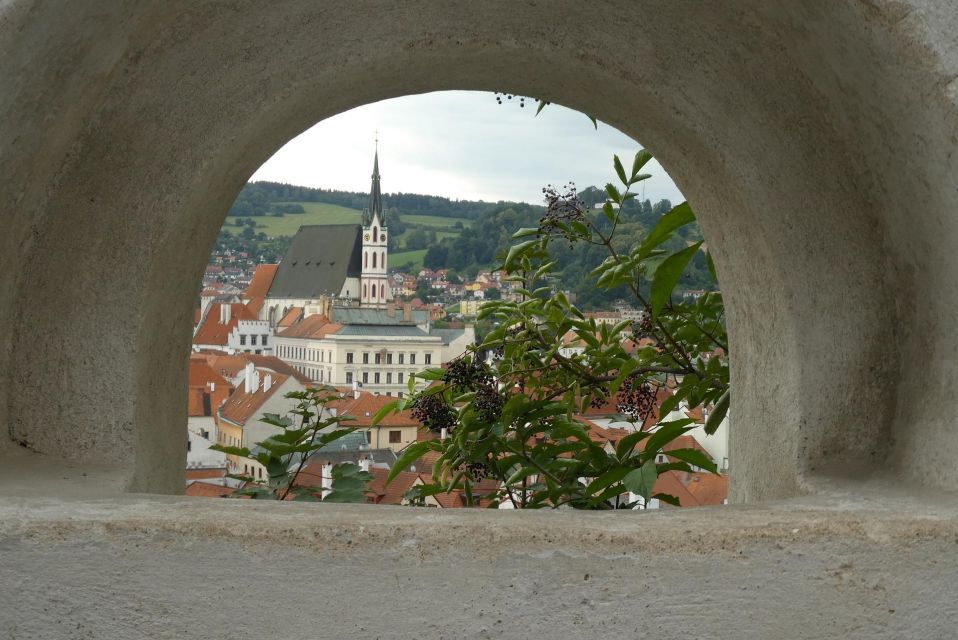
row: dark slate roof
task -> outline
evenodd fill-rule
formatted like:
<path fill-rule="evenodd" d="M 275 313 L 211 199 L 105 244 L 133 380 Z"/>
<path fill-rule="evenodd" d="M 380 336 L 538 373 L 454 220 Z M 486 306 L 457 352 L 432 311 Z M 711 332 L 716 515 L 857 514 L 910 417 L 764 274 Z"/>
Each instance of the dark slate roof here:
<path fill-rule="evenodd" d="M 335 334 L 341 336 L 347 335 L 366 336 L 412 337 L 426 337 L 430 335 L 415 325 L 372 325 L 346 324 Z"/>
<path fill-rule="evenodd" d="M 281 261 L 269 290 L 268 298 L 292 298 L 315 299 L 322 295 L 339 295 L 347 277 L 359 277 L 361 273 L 361 227 L 357 224 L 342 224 L 338 225 L 310 225 L 300 227 L 287 253 Z"/>
<path fill-rule="evenodd" d="M 428 312 L 421 310 L 413 310 L 411 315 L 412 321 L 403 321 L 403 309 L 398 309 L 391 315 L 384 309 L 356 307 L 334 307 L 331 311 L 332 315 L 331 319 L 335 322 L 344 325 L 361 324 L 387 326 L 421 324 L 425 324 L 429 321 Z"/>
<path fill-rule="evenodd" d="M 465 333 L 465 329 L 443 329 L 431 328 L 431 334 L 442 338 L 443 344 L 448 345 L 455 340 L 461 337 Z"/>

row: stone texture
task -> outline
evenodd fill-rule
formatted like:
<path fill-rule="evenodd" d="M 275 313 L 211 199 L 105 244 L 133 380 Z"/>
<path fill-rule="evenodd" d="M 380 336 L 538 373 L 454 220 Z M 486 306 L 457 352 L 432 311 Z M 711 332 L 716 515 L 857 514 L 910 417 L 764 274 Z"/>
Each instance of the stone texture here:
<path fill-rule="evenodd" d="M 0 241 L 0 420 L 10 435 L 0 439 L 1 492 L 8 495 L 2 520 L 3 630 L 14 637 L 182 637 L 191 623 L 212 638 L 237 617 L 254 632 L 277 628 L 308 636 L 316 623 L 373 636 L 536 636 L 553 627 L 559 636 L 633 635 L 635 626 L 652 625 L 656 635 L 763 637 L 943 637 L 954 622 L 953 514 L 938 519 L 928 497 L 958 487 L 954 417 L 958 412 L 958 251 L 958 159 L 958 12 L 950 0 L 810 0 L 806 2 L 507 2 L 242 1 L 136 0 L 122 3 L 9 0 L 0 4 L 0 186 L 4 226 Z M 863 513 L 851 498 L 822 513 L 741 509 L 625 518 L 572 515 L 416 514 L 367 510 L 340 522 L 327 509 L 116 498 L 117 491 L 181 492 L 191 298 L 224 213 L 248 176 L 286 141 L 319 120 L 358 105 L 395 96 L 444 89 L 502 90 L 546 98 L 593 114 L 641 141 L 661 159 L 696 210 L 715 256 L 729 311 L 733 362 L 732 490 L 735 501 L 752 502 L 807 494 L 855 496 L 872 475 L 910 493 L 900 510 Z M 322 539 L 280 556 L 281 575 L 311 568 L 307 587 L 259 574 L 277 542 L 301 538 L 307 526 L 321 527 Z M 329 540 L 368 531 L 382 538 L 381 549 L 360 557 Z M 264 587 L 277 606 L 251 608 L 235 587 Z M 106 502 L 75 506 L 36 495 L 113 494 Z M 682 543 L 686 530 L 722 540 L 698 551 Z M 391 602 L 381 592 L 405 580 L 420 590 Z M 811 518 L 815 535 L 790 539 L 788 525 Z M 603 540 L 629 522 L 624 554 Z M 477 546 L 460 551 L 439 544 L 469 533 Z M 544 594 L 562 605 L 552 618 L 539 609 Z M 354 613 L 366 595 L 386 612 Z M 560 539 L 524 538 L 567 526 Z M 497 628 L 498 613 L 510 614 L 507 631 Z M 493 552 L 489 539 L 519 547 Z"/>
<path fill-rule="evenodd" d="M 420 508 L 261 503 L 234 500 L 132 497 L 97 501 L 0 499 L 0 636 L 15 638 L 264 638 L 598 638 L 619 637 L 694 638 L 951 638 L 957 618 L 952 599 L 958 580 L 952 561 L 958 537 L 958 512 L 952 507 L 911 509 L 903 500 L 876 504 L 802 503 L 673 511 L 616 513 L 449 511 Z"/>

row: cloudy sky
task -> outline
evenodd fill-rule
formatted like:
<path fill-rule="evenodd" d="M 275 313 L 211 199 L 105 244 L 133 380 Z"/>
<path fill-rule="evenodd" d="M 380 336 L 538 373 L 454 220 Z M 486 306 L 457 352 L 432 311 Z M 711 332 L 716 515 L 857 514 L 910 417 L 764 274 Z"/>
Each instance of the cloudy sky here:
<path fill-rule="evenodd" d="M 573 180 L 580 189 L 593 184 L 601 186 L 613 179 L 612 156 L 618 154 L 627 168 L 640 145 L 617 130 L 600 122 L 597 131 L 583 114 L 552 104 L 535 117 L 535 103 L 530 101 L 521 109 L 517 98 L 497 105 L 494 94 L 456 91 L 402 97 L 360 107 L 320 122 L 285 145 L 252 176 L 251 181 L 268 180 L 308 186 L 367 192 L 377 129 L 383 191 L 440 195 L 448 198 L 492 201 L 507 200 L 541 203 L 541 188 L 549 183 L 559 186 Z M 654 176 L 644 183 L 646 197 L 653 201 L 666 198 L 678 203 L 684 199 L 662 168 L 653 161 L 645 169 Z"/>

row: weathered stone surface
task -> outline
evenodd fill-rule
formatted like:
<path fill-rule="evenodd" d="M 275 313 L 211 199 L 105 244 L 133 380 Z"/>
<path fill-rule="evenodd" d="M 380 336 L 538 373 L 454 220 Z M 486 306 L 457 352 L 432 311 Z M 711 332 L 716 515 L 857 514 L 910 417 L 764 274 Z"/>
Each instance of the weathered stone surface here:
<path fill-rule="evenodd" d="M 678 511 L 613 513 L 454 511 L 363 505 L 347 506 L 134 496 L 98 501 L 0 499 L 0 636 L 16 638 L 178 638 L 194 636 L 213 638 L 348 638 L 593 638 L 653 636 L 657 638 L 951 638 L 957 619 L 953 603 L 958 577 L 952 561 L 958 538 L 958 512 L 952 507 L 914 509 L 899 500 L 876 505 L 790 503 Z"/>
<path fill-rule="evenodd" d="M 631 636 L 648 627 L 659 637 L 947 637 L 953 634 L 955 512 L 930 506 L 927 496 L 957 488 L 958 375 L 958 179 L 958 12 L 950 0 L 810 0 L 806 2 L 490 2 L 250 1 L 135 0 L 122 3 L 9 0 L 0 4 L 0 386 L 0 468 L 6 497 L 0 506 L 0 630 L 14 637 L 226 637 L 233 619 L 246 623 L 250 636 L 334 636 L 350 631 L 373 637 Z M 282 144 L 318 120 L 372 100 L 441 89 L 505 90 L 549 99 L 593 114 L 637 138 L 663 161 L 700 216 L 727 296 L 733 354 L 732 490 L 735 501 L 752 502 L 809 493 L 851 496 L 813 508 L 790 506 L 600 518 L 578 514 L 442 514 L 336 509 L 116 497 L 119 490 L 181 492 L 191 298 L 224 213 L 248 176 Z M 863 508 L 854 498 L 873 475 L 910 494 L 891 509 Z M 264 561 L 284 539 L 297 545 L 278 556 L 281 572 L 263 578 Z M 114 495 L 100 503 L 62 502 L 64 493 Z M 463 536 L 476 545 L 457 552 L 447 544 Z M 559 602 L 558 612 L 546 618 L 542 601 Z"/>

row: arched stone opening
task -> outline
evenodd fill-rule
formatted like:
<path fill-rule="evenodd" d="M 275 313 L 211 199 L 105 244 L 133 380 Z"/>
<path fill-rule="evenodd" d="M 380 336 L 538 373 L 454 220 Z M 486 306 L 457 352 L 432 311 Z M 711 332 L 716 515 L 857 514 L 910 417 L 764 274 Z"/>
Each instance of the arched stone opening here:
<path fill-rule="evenodd" d="M 136 491 L 179 492 L 182 486 L 185 362 L 169 354 L 188 352 L 192 292 L 229 203 L 259 163 L 313 122 L 367 102 L 410 93 L 453 88 L 503 90 L 553 99 L 596 116 L 649 145 L 689 197 L 712 246 L 727 301 L 734 358 L 733 496 L 740 501 L 793 496 L 838 472 L 862 478 L 871 472 L 958 489 L 952 418 L 958 406 L 952 354 L 958 349 L 958 293 L 950 286 L 958 272 L 955 172 L 958 128 L 952 79 L 958 70 L 956 17 L 946 1 L 881 5 L 826 1 L 777 6 L 761 1 L 700 7 L 611 4 L 601 10 L 573 3 L 550 6 L 454 2 L 439 7 L 354 3 L 331 9 L 303 0 L 266 7 L 147 2 L 133 10 L 78 4 L 69 14 L 26 0 L 1 8 L 0 34 L 4 168 L 0 181 L 13 215 L 0 244 L 0 329 L 6 340 L 0 355 L 0 421 L 10 429 L 0 448 L 12 456 L 17 443 L 43 454 L 124 469 L 123 486 Z M 620 36 L 611 37 L 605 16 L 614 16 Z"/>

